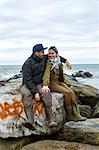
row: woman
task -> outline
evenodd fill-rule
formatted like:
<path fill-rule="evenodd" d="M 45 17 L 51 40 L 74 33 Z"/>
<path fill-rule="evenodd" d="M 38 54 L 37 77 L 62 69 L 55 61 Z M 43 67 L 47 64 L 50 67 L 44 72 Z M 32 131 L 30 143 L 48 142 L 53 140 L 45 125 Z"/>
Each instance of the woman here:
<path fill-rule="evenodd" d="M 60 57 L 58 55 L 58 51 L 56 47 L 54 46 L 53 46 L 49 48 L 48 52 L 48 56 L 49 58 L 46 65 L 46 69 L 43 77 L 43 86 L 42 90 L 47 92 L 47 91 L 51 90 L 51 92 L 59 92 L 64 94 L 64 106 L 66 113 L 66 120 L 69 121 L 71 120 L 76 121 L 82 121 L 86 120 L 86 118 L 81 116 L 79 110 L 76 99 L 76 96 L 73 90 L 66 85 L 65 80 L 63 74 L 63 68 L 62 64 L 60 60 Z"/>

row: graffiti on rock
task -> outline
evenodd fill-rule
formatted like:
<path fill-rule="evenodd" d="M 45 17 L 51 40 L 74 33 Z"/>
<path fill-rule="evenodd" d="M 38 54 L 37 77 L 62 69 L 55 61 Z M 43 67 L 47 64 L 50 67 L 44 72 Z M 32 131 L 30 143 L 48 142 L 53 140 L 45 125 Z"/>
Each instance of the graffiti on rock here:
<path fill-rule="evenodd" d="M 16 97 L 14 98 L 12 103 L 10 103 L 6 100 L 5 99 L 4 103 L 0 103 L 0 119 L 4 119 L 8 117 L 9 116 L 19 117 L 24 110 L 23 104 L 22 103 L 20 99 L 19 101 Z M 33 106 L 33 113 L 38 114 L 36 115 L 41 115 L 43 112 L 44 106 L 42 102 L 43 101 L 36 101 Z"/>
<path fill-rule="evenodd" d="M 11 103 L 8 103 L 7 99 L 2 105 L 0 102 L 0 118 L 3 119 L 4 119 L 9 116 L 16 116 L 16 117 L 20 115 L 23 111 L 23 107 L 22 102 L 18 100 L 15 98 L 14 97 L 13 103 L 9 104 Z"/>
<path fill-rule="evenodd" d="M 35 104 L 34 102 L 33 111 L 34 113 L 38 115 L 41 115 L 43 112 L 44 106 L 42 101 L 40 99 L 38 102 L 37 100 Z"/>

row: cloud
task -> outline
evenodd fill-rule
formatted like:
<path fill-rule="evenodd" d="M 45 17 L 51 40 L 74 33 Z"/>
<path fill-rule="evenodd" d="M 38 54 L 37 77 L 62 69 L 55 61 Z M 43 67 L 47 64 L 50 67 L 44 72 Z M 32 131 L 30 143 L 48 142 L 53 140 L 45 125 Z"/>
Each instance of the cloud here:
<path fill-rule="evenodd" d="M 34 1 L 28 0 L 29 1 L 19 0 L 21 1 L 13 0 L 1 0 L 0 5 L 0 52 L 2 52 L 2 58 L 0 55 L 0 60 L 1 58 L 2 60 L 4 55 L 5 57 L 5 52 L 8 53 L 12 53 L 12 49 L 17 56 L 21 49 L 22 51 L 22 57 L 24 54 L 24 49 L 29 49 L 31 50 L 34 44 L 38 43 L 42 43 L 49 46 L 54 45 L 59 48 L 67 51 L 72 50 L 86 51 L 90 49 L 93 51 L 97 51 L 98 46 L 99 47 L 97 38 L 99 34 L 98 29 L 98 8 L 97 1 L 95 0 L 78 0 L 71 0 L 67 1 L 61 0 L 63 1 L 55 0 L 56 1 L 50 0 L 38 0 Z M 11 61 L 12 58 L 13 62 L 17 63 L 17 59 L 13 59 L 13 55 L 9 55 Z M 6 60 L 9 64 L 9 60 L 7 56 Z M 94 55 L 94 61 L 97 56 Z M 75 56 L 76 60 L 77 56 Z M 87 58 L 86 61 L 87 63 Z M 3 60 L 1 61 L 4 62 Z M 19 59 L 18 62 L 19 64 Z"/>
<path fill-rule="evenodd" d="M 63 51 L 59 50 L 59 54 L 66 58 L 73 64 L 78 63 L 78 64 L 83 63 L 81 64 L 92 63 L 99 63 L 99 54 L 98 49 L 96 50 L 94 50 L 94 54 L 92 49 L 88 49 L 86 50 L 81 50 L 83 51 L 79 50 L 68 50 L 70 51 L 62 50 Z"/>

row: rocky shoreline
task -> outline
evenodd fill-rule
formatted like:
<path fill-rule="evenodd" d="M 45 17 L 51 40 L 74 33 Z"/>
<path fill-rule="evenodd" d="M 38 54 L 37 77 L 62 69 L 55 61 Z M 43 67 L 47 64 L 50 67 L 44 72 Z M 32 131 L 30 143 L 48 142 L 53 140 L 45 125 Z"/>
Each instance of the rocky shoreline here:
<path fill-rule="evenodd" d="M 37 141 L 37 148 L 41 150 L 46 148 L 43 147 L 50 144 L 49 150 L 53 149 L 57 149 L 61 149 L 62 146 L 64 150 L 65 150 L 65 147 L 69 150 L 70 147 L 72 147 L 72 150 L 77 150 L 82 148 L 84 149 L 88 149 L 88 150 L 92 148 L 98 150 L 99 148 L 99 116 L 99 89 L 92 87 L 92 86 L 80 84 L 76 79 L 75 77 L 66 75 L 65 76 L 69 86 L 73 89 L 76 94 L 78 98 L 78 102 L 80 107 L 80 111 L 82 115 L 87 117 L 88 118 L 86 121 L 78 122 L 73 122 L 75 121 L 66 122 L 63 127 L 62 125 L 64 120 L 64 118 L 62 118 L 63 114 L 63 110 L 62 108 L 63 104 L 61 99 L 63 99 L 62 94 L 54 93 L 52 94 L 56 104 L 53 104 L 53 106 L 56 105 L 56 107 L 53 107 L 53 113 L 56 117 L 59 125 L 56 131 L 55 132 L 51 131 L 46 127 L 42 123 L 45 119 L 42 114 L 40 119 L 39 121 L 38 114 L 36 114 L 36 120 L 38 124 L 37 129 L 39 134 L 34 133 L 28 129 L 27 130 L 24 126 L 19 128 L 20 123 L 24 122 L 24 119 L 22 119 L 22 115 L 26 120 L 25 115 L 23 111 L 23 114 L 21 113 L 22 109 L 21 104 L 16 100 L 21 100 L 21 96 L 19 90 L 20 86 L 22 82 L 22 76 L 23 75 L 19 74 L 5 81 L 0 81 L 0 111 L 1 109 L 0 116 L 0 137 L 1 135 L 0 144 L 0 149 L 4 149 L 8 148 L 8 150 L 19 150 L 22 148 L 22 150 L 31 149 L 35 150 L 36 149 L 35 145 Z M 20 108 L 17 113 L 21 114 L 21 118 L 16 117 L 16 119 L 12 117 L 16 111 L 15 107 L 13 107 L 17 105 L 21 107 Z M 14 112 L 10 111 L 10 115 L 12 115 L 11 117 L 6 115 L 8 115 L 8 111 L 6 114 L 4 112 L 5 108 L 9 108 L 9 110 L 14 108 Z M 10 124 L 10 127 L 7 127 L 7 123 L 13 123 L 12 124 L 12 128 Z M 29 143 L 35 143 L 28 146 Z M 41 149 L 40 144 L 41 146 L 40 142 L 43 145 Z M 16 122 L 17 121 L 17 127 L 15 126 Z M 27 145 L 27 147 L 22 147 L 25 145 Z M 7 99 L 9 103 L 6 103 Z M 58 105 L 60 105 L 60 108 L 58 108 Z M 56 148 L 52 145 L 56 145 Z M 84 143 L 85 144 L 80 144 L 80 143 Z M 4 125 L 3 123 L 5 123 L 5 127 Z M 46 134 L 46 130 L 48 131 Z M 41 126 L 43 125 L 44 127 Z M 76 142 L 78 143 L 73 143 Z"/>

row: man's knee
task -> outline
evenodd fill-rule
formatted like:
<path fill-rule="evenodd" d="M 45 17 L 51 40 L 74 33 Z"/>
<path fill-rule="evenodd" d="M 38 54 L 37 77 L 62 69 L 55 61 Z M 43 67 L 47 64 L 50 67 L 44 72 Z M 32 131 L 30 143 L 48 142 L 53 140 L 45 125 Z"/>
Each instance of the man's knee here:
<path fill-rule="evenodd" d="M 31 91 L 24 85 L 20 87 L 20 93 L 23 95 L 28 95 L 26 96 L 31 95 L 32 95 Z"/>
<path fill-rule="evenodd" d="M 31 106 L 33 102 L 34 98 L 33 100 L 33 95 L 29 89 L 25 86 L 24 85 L 20 88 L 20 92 L 22 96 L 22 100 L 23 104 L 27 107 Z M 27 105 L 28 106 L 26 106 L 26 105 Z"/>

